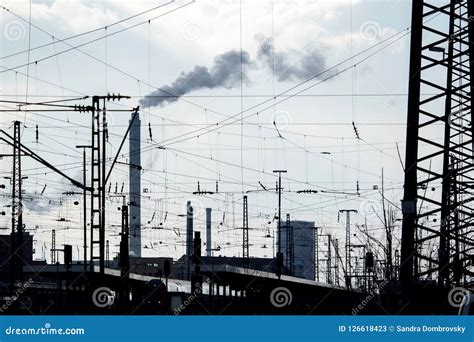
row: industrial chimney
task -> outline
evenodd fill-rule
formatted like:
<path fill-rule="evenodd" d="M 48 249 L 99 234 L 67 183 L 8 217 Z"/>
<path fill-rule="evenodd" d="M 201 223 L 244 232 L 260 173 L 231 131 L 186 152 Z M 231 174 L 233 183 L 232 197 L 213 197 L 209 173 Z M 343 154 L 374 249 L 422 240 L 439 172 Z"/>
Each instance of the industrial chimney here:
<path fill-rule="evenodd" d="M 193 208 L 191 205 L 191 201 L 187 201 L 187 215 L 186 236 L 186 257 L 191 258 L 193 254 Z"/>
<path fill-rule="evenodd" d="M 186 236 L 186 248 L 187 270 L 187 279 L 189 280 L 191 276 L 191 265 L 193 253 L 194 246 L 193 245 L 193 208 L 191 205 L 191 201 L 187 201 L 187 213 Z"/>
<path fill-rule="evenodd" d="M 129 182 L 130 214 L 130 255 L 137 257 L 141 257 L 141 156 L 140 152 L 141 146 L 140 139 L 141 141 L 141 121 L 138 112 L 131 126 L 129 140 L 129 152 L 130 156 L 129 165 Z"/>
<path fill-rule="evenodd" d="M 211 215 L 212 209 L 210 208 L 206 208 L 206 246 L 207 256 L 210 257 L 212 256 L 211 231 Z"/>

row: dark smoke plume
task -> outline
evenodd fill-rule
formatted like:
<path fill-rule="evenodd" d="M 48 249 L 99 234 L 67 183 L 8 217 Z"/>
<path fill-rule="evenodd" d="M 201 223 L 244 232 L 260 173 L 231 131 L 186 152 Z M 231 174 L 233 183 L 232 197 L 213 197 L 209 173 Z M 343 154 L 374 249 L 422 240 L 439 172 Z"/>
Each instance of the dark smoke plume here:
<path fill-rule="evenodd" d="M 203 89 L 225 88 L 230 89 L 239 85 L 241 80 L 241 61 L 243 66 L 243 80 L 247 79 L 245 71 L 247 67 L 251 65 L 251 61 L 248 53 L 243 50 L 242 57 L 239 51 L 231 50 L 215 57 L 213 66 L 209 69 L 203 66 L 195 66 L 193 70 L 186 73 L 182 72 L 178 78 L 170 85 L 161 87 L 161 89 L 154 91 L 140 100 L 140 106 L 145 108 L 149 107 L 158 106 L 177 101 L 179 97 L 196 90 Z"/>
<path fill-rule="evenodd" d="M 188 72 L 182 72 L 174 82 L 148 94 L 139 101 L 141 108 L 160 106 L 177 101 L 182 96 L 196 90 L 220 88 L 230 89 L 239 86 L 241 79 L 241 62 L 243 67 L 243 80 L 247 81 L 246 70 L 256 64 L 245 50 L 241 55 L 239 51 L 231 50 L 215 57 L 213 66 L 209 68 L 202 66 L 195 66 L 193 70 Z M 276 77 L 279 82 L 290 81 L 301 81 L 314 77 L 325 70 L 325 58 L 313 48 L 303 50 L 274 51 L 272 40 L 259 34 L 256 38 L 260 43 L 257 52 L 257 61 L 274 71 Z"/>
<path fill-rule="evenodd" d="M 257 36 L 257 40 L 261 42 L 258 49 L 257 56 L 258 59 L 266 64 L 269 68 L 274 70 L 275 76 L 279 82 L 290 81 L 299 81 L 308 79 L 321 73 L 326 68 L 324 56 L 313 48 L 308 48 L 303 51 L 298 50 L 278 51 L 274 51 L 273 43 L 272 39 L 261 36 Z"/>

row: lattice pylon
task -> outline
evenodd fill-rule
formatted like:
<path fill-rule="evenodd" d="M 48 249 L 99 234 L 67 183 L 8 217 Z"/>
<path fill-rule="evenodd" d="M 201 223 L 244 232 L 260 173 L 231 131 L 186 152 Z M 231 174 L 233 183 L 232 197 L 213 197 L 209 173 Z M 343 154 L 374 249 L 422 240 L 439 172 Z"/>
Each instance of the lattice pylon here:
<path fill-rule="evenodd" d="M 467 283 L 474 274 L 472 264 L 474 237 L 471 226 L 474 217 L 473 206 L 474 167 L 473 163 L 472 86 L 471 82 L 473 61 L 474 19 L 473 5 L 468 1 L 413 1 L 408 108 L 404 198 L 402 202 L 403 215 L 401 269 L 400 275 L 403 288 L 407 291 L 415 285 L 426 280 L 435 279 L 442 288 Z"/>

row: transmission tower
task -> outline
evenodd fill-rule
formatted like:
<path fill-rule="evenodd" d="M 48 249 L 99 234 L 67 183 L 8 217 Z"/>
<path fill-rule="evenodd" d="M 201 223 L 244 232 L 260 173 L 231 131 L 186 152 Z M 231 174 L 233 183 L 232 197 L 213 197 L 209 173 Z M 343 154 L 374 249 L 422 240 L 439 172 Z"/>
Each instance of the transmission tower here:
<path fill-rule="evenodd" d="M 430 279 L 437 279 L 438 285 L 444 288 L 466 283 L 468 277 L 473 275 L 473 262 L 474 234 L 470 228 L 474 217 L 472 209 L 474 177 L 473 150 L 472 101 L 471 96 L 473 88 L 471 81 L 472 71 L 470 66 L 474 64 L 474 54 L 472 50 L 474 42 L 474 4 L 471 0 L 431 1 L 413 1 L 410 62 L 404 197 L 402 203 L 403 218 L 400 278 L 404 295 L 413 295 L 414 287 Z M 429 253 L 432 245 L 436 246 L 437 253 Z"/>
<path fill-rule="evenodd" d="M 11 247 L 11 286 L 13 287 L 15 280 L 22 281 L 23 265 L 23 214 L 22 191 L 22 181 L 23 181 L 21 169 L 21 144 L 20 140 L 21 136 L 20 130 L 21 122 L 16 120 L 14 123 L 13 150 L 12 177 L 11 181 L 12 183 L 12 224 Z"/>

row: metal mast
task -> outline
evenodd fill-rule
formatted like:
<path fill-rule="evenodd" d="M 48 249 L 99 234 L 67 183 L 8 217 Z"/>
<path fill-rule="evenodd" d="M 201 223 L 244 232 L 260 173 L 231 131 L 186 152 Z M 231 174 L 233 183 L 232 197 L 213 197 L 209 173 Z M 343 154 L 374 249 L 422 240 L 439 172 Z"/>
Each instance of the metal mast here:
<path fill-rule="evenodd" d="M 288 172 L 285 170 L 273 170 L 274 173 L 278 173 L 278 184 L 277 188 L 278 196 L 278 217 L 277 238 L 277 242 L 278 246 L 276 259 L 277 261 L 277 272 L 280 277 L 281 273 L 281 269 L 283 264 L 283 255 L 281 251 L 281 194 L 282 190 L 281 181 L 281 174 Z"/>
<path fill-rule="evenodd" d="M 246 194 L 243 198 L 243 245 L 243 250 L 242 257 L 245 259 L 249 259 L 249 240 L 248 213 L 248 208 L 247 197 Z"/>
<path fill-rule="evenodd" d="M 104 273 L 105 269 L 105 242 L 106 238 L 105 225 L 105 197 L 106 191 L 105 187 L 111 171 L 116 161 L 116 157 L 108 173 L 106 171 L 106 163 L 107 159 L 106 148 L 108 137 L 108 125 L 107 118 L 106 101 L 114 101 L 130 97 L 117 94 L 109 94 L 105 96 L 92 96 L 92 106 L 82 107 L 76 107 L 80 111 L 90 111 L 92 115 L 91 158 L 91 182 L 90 186 L 91 196 L 90 214 L 91 238 L 90 248 L 91 254 L 91 268 L 94 264 L 94 261 L 99 260 L 100 273 Z M 123 145 L 123 140 L 119 150 Z M 138 107 L 135 111 L 137 113 Z M 127 133 L 130 129 L 130 125 Z"/>
<path fill-rule="evenodd" d="M 474 274 L 471 261 L 474 238 L 471 227 L 474 216 L 472 209 L 474 176 L 473 151 L 472 100 L 471 95 L 473 90 L 471 65 L 474 65 L 474 54 L 472 50 L 474 42 L 473 2 L 466 0 L 425 1 L 413 1 L 410 64 L 410 75 L 407 120 L 407 140 L 404 197 L 402 203 L 403 218 L 400 278 L 404 295 L 411 296 L 415 286 L 425 279 L 436 278 L 440 287 L 450 287 L 454 284 L 461 284 L 464 276 Z M 437 246 L 437 253 L 430 253 L 430 246 Z"/>
<path fill-rule="evenodd" d="M 315 280 L 319 282 L 319 246 L 318 244 L 319 240 L 318 227 L 315 227 L 314 232 L 315 236 L 314 241 L 315 239 Z"/>
<path fill-rule="evenodd" d="M 294 243 L 293 228 L 291 224 L 290 214 L 287 214 L 286 217 L 286 264 L 289 270 L 292 275 L 294 274 Z"/>
<path fill-rule="evenodd" d="M 345 253 L 345 257 L 346 279 L 346 286 L 350 288 L 351 286 L 352 273 L 351 268 L 351 247 L 352 249 L 351 240 L 351 227 L 350 216 L 351 212 L 357 213 L 357 210 L 352 209 L 348 210 L 349 209 L 342 209 L 344 210 L 339 210 L 339 213 L 346 213 L 346 236 Z"/>
<path fill-rule="evenodd" d="M 331 234 L 328 234 L 327 237 L 327 243 L 328 247 L 327 252 L 327 282 L 328 284 L 332 284 L 331 268 L 332 268 L 331 253 Z"/>
<path fill-rule="evenodd" d="M 15 280 L 22 281 L 23 263 L 23 221 L 22 186 L 21 161 L 21 144 L 20 140 L 21 136 L 20 129 L 21 121 L 14 121 L 13 157 L 12 180 L 12 224 L 11 247 L 11 256 L 12 260 L 11 269 L 11 285 L 14 285 Z"/>
<path fill-rule="evenodd" d="M 100 270 L 102 274 L 105 266 L 104 261 L 104 249 L 103 230 L 105 230 L 105 226 L 103 223 L 103 216 L 102 216 L 104 204 L 102 195 L 103 191 L 101 160 L 101 154 L 100 117 L 100 105 L 98 96 L 94 96 L 91 110 L 92 114 L 92 123 L 91 152 L 92 156 L 91 161 L 91 203 L 90 207 L 91 213 L 90 217 L 91 223 L 91 228 L 90 259 L 93 264 L 95 260 L 99 260 Z"/>
<path fill-rule="evenodd" d="M 51 254 L 51 264 L 56 264 L 56 257 L 57 253 L 56 248 L 56 233 L 54 228 L 52 231 Z"/>

